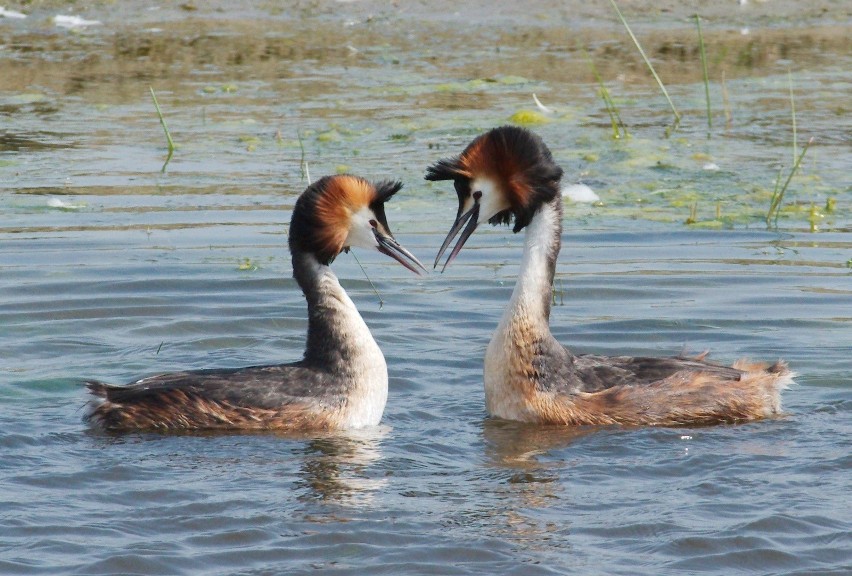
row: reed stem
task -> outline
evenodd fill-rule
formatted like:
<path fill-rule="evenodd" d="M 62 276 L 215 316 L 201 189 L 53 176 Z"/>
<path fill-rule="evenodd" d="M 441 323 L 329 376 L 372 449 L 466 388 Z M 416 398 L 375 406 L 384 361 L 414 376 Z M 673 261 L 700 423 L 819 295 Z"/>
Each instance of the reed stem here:
<path fill-rule="evenodd" d="M 666 89 L 640 44 L 614 0 L 609 0 L 610 2 L 646 64 L 656 81 L 671 108 L 675 119 L 670 131 L 667 130 L 667 136 L 671 132 L 675 131 L 680 124 L 681 116 L 674 105 Z"/>
<path fill-rule="evenodd" d="M 162 113 L 153 88 L 149 86 L 149 88 L 155 108 L 162 126 L 167 140 L 168 150 L 168 155 L 161 169 L 161 172 L 165 172 L 166 167 L 172 157 L 175 147 L 175 146 Z"/>
<path fill-rule="evenodd" d="M 705 46 L 702 33 L 700 16 L 696 13 L 695 17 L 697 28 L 699 43 L 700 58 L 702 63 L 707 113 L 708 139 L 710 138 L 712 129 L 712 121 L 711 104 L 709 86 L 709 80 Z"/>
<path fill-rule="evenodd" d="M 584 49 L 583 51 L 592 72 L 599 86 L 599 93 L 605 105 L 607 111 L 610 118 L 613 131 L 613 138 L 618 139 L 630 137 L 628 131 L 621 118 L 617 108 L 608 91 L 589 53 Z"/>
<path fill-rule="evenodd" d="M 803 147 L 801 152 L 797 158 L 783 186 L 778 191 L 776 182 L 776 190 L 773 194 L 771 201 L 769 210 L 766 219 L 767 227 L 770 227 L 773 220 L 773 213 L 776 226 L 781 203 L 784 195 L 793 177 L 798 169 L 805 154 L 815 138 L 811 137 Z"/>

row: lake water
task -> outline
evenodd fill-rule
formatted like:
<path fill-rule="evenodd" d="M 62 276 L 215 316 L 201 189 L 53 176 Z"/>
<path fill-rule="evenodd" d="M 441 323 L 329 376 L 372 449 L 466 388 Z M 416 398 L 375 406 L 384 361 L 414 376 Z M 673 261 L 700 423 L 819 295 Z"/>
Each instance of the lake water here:
<path fill-rule="evenodd" d="M 668 139 L 671 111 L 608 3 L 438 3 L 322 2 L 288 8 L 268 2 L 156 4 L 152 2 L 71 4 L 8 5 L 28 17 L 0 19 L 0 574 L 852 574 L 852 228 L 849 13 L 843 3 L 741 2 L 703 8 L 713 121 L 709 136 L 693 12 L 703 3 L 623 3 L 631 23 L 684 119 Z M 784 358 L 800 376 L 784 397 L 787 416 L 759 423 L 701 428 L 568 428 L 532 426 L 487 419 L 484 409 L 481 358 L 517 275 L 522 239 L 503 228 L 482 228 L 447 272 L 418 277 L 380 255 L 357 253 L 380 298 L 350 254 L 333 265 L 389 361 L 390 393 L 382 427 L 352 433 L 284 437 L 272 434 L 103 435 L 80 422 L 87 396 L 80 382 L 88 377 L 121 383 L 160 371 L 283 362 L 300 358 L 306 329 L 304 300 L 292 278 L 285 236 L 293 202 L 311 177 L 347 170 L 372 179 L 400 178 L 406 186 L 387 207 L 392 231 L 424 263 L 431 261 L 456 212 L 453 187 L 421 180 L 426 166 L 513 117 L 534 124 L 566 171 L 566 183 L 583 181 L 601 197 L 600 204 L 567 203 L 551 325 L 556 338 L 580 352 L 665 355 L 710 349 L 715 360 Z M 810 137 L 814 139 L 784 197 L 776 225 L 764 222 L 772 193 Z M 631 135 L 616 141 L 584 48 L 607 86 Z M 148 89 L 154 88 L 178 150 L 162 172 L 167 146 Z M 57 13 L 101 22 L 69 29 L 56 26 Z M 538 111 L 533 92 L 551 112 Z"/>

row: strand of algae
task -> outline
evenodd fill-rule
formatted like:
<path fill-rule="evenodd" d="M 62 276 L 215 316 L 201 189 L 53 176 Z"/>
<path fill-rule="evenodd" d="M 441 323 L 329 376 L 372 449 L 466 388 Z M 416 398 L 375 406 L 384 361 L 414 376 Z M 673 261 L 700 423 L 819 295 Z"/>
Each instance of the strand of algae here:
<path fill-rule="evenodd" d="M 379 309 L 382 309 L 384 302 L 379 292 L 373 282 L 368 275 L 365 269 L 355 254 L 354 251 L 350 251 L 355 260 L 361 269 L 365 277 L 369 283 L 372 289 L 376 295 L 379 301 Z"/>

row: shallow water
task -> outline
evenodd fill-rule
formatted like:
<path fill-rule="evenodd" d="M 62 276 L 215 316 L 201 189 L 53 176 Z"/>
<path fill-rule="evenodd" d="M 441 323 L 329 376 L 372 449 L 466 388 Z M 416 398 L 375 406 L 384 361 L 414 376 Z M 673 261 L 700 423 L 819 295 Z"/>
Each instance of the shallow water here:
<path fill-rule="evenodd" d="M 379 3 L 303 3 L 292 13 L 263 2 L 179 7 L 104 2 L 79 15 L 103 23 L 67 32 L 49 20 L 67 6 L 48 2 L 24 11 L 28 19 L 0 19 L 0 342 L 0 572 L 11 574 L 297 574 L 310 572 L 412 574 L 849 574 L 852 570 L 850 483 L 852 336 L 849 119 L 850 19 L 841 3 L 776 2 L 707 8 L 705 27 L 715 122 L 709 140 L 689 2 L 626 12 L 685 118 L 672 137 L 664 137 L 671 113 L 606 4 L 531 3 L 522 14 L 511 4 L 396 7 Z M 584 181 L 601 196 L 601 204 L 567 204 L 551 327 L 559 340 L 579 351 L 659 355 L 710 349 L 717 360 L 784 358 L 800 376 L 784 397 L 787 416 L 761 423 L 703 428 L 551 428 L 486 419 L 480 361 L 517 273 L 521 239 L 504 229 L 480 230 L 448 271 L 418 278 L 384 257 L 357 253 L 384 301 L 380 303 L 352 256 L 339 257 L 334 268 L 384 350 L 390 370 L 390 395 L 382 427 L 353 433 L 312 436 L 240 435 L 104 436 L 81 423 L 85 376 L 121 383 L 157 371 L 294 361 L 304 345 L 304 300 L 291 277 L 285 233 L 294 199 L 304 187 L 303 154 L 312 177 L 347 169 L 373 179 L 399 177 L 406 186 L 387 208 L 396 237 L 427 263 L 456 213 L 452 187 L 422 182 L 424 167 L 521 110 L 536 110 L 532 92 L 555 111 L 536 127 L 571 181 Z M 772 229 L 762 221 L 780 169 L 785 178 L 793 162 L 790 84 L 795 96 L 798 148 L 816 136 Z M 615 142 L 582 48 L 586 46 L 632 134 Z M 162 173 L 166 145 L 147 87 L 154 87 L 178 149 Z M 731 119 L 726 126 L 720 76 L 724 69 Z"/>

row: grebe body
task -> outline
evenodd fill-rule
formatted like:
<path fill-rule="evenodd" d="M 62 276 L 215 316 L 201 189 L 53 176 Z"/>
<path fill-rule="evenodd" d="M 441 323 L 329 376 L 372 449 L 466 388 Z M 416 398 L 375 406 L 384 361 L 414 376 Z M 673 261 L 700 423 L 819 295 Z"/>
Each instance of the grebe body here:
<path fill-rule="evenodd" d="M 480 223 L 512 223 L 514 232 L 525 231 L 521 266 L 511 299 L 489 344 L 484 359 L 485 406 L 490 415 L 506 419 L 547 424 L 586 425 L 697 425 L 760 419 L 781 413 L 780 391 L 791 383 L 793 375 L 784 363 L 764 364 L 741 360 L 728 367 L 707 361 L 705 355 L 694 357 L 613 357 L 574 353 L 556 341 L 549 329 L 553 280 L 561 242 L 562 223 L 561 170 L 554 162 L 548 148 L 537 135 L 518 127 L 500 127 L 483 134 L 470 143 L 458 157 L 441 160 L 427 170 L 427 180 L 453 180 L 460 202 L 456 219 L 434 262 L 436 266 L 454 238 L 461 234 L 443 267 L 452 262 Z"/>
<path fill-rule="evenodd" d="M 351 246 L 379 250 L 415 272 L 423 268 L 419 261 L 393 238 L 385 216 L 384 205 L 402 186 L 397 181 L 374 184 L 353 175 L 325 177 L 308 187 L 295 204 L 288 236 L 294 275 L 308 302 L 308 333 L 304 357 L 298 362 L 231 369 L 196 370 L 155 375 L 121 387 L 94 381 L 86 382 L 94 398 L 86 418 L 97 426 L 110 431 L 150 430 L 155 431 L 199 430 L 272 430 L 295 431 L 345 429 L 376 425 L 381 419 L 388 394 L 388 376 L 385 358 L 358 311 L 329 266 L 334 258 Z"/>

